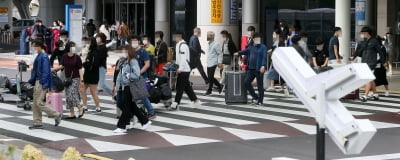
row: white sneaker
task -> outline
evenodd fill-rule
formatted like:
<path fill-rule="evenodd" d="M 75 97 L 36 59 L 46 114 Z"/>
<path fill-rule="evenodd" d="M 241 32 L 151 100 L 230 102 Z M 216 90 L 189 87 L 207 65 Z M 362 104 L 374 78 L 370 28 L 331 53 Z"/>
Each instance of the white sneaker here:
<path fill-rule="evenodd" d="M 169 108 L 171 110 L 178 110 L 178 103 L 176 102 L 172 102 L 172 103 Z"/>
<path fill-rule="evenodd" d="M 115 133 L 125 133 L 128 131 L 125 129 L 118 128 L 113 131 Z"/>
<path fill-rule="evenodd" d="M 275 91 L 275 88 L 270 87 L 265 90 L 268 92 Z"/>
<path fill-rule="evenodd" d="M 192 108 L 196 108 L 197 109 L 201 107 L 201 103 L 199 99 L 196 103 L 196 100 L 194 103 L 193 101 Z"/>
<path fill-rule="evenodd" d="M 368 96 L 366 97 L 372 97 L 373 96 L 373 92 L 369 92 Z"/>
<path fill-rule="evenodd" d="M 389 91 L 385 91 L 385 95 L 387 98 L 390 94 Z"/>
<path fill-rule="evenodd" d="M 289 97 L 289 92 L 287 87 L 286 89 L 285 87 L 284 92 L 285 97 Z"/>
<path fill-rule="evenodd" d="M 142 128 L 140 129 L 145 130 L 152 124 L 152 121 L 148 121 L 146 124 L 142 125 Z"/>
<path fill-rule="evenodd" d="M 132 122 L 128 125 L 126 125 L 126 130 L 129 130 L 134 129 L 135 124 L 136 123 Z"/>

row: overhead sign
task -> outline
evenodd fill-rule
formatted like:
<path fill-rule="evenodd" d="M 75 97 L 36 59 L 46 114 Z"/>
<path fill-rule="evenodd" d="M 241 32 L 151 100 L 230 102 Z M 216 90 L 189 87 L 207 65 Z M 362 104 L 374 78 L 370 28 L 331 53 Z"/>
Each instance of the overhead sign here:
<path fill-rule="evenodd" d="M 222 23 L 223 19 L 223 4 L 222 0 L 211 0 L 211 23 Z"/>
<path fill-rule="evenodd" d="M 69 31 L 69 39 L 76 43 L 77 47 L 81 47 L 81 41 L 83 33 L 83 19 L 82 21 L 83 14 L 83 10 L 82 5 L 66 5 L 66 30 Z"/>
<path fill-rule="evenodd" d="M 8 15 L 8 8 L 0 8 L 0 23 L 8 23 L 9 18 Z"/>
<path fill-rule="evenodd" d="M 355 15 L 356 23 L 358 25 L 367 25 L 365 24 L 366 18 L 366 0 L 356 0 L 355 5 L 355 13 L 356 11 Z"/>

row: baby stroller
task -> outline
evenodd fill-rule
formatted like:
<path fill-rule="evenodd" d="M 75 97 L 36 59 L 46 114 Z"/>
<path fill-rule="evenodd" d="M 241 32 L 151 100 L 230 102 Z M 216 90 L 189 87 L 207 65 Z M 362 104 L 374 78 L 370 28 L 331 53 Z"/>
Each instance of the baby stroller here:
<path fill-rule="evenodd" d="M 16 76 L 16 78 L 10 79 L 8 79 L 6 75 L 0 76 L 0 81 L 4 82 L 0 86 L 2 88 L 0 92 L 0 101 L 14 101 L 17 103 L 17 107 L 19 108 L 23 108 L 25 110 L 31 110 L 31 105 L 33 98 L 33 86 L 27 82 L 22 82 L 22 72 L 26 72 L 29 65 L 27 65 L 24 61 L 20 61 L 19 63 L 18 61 L 18 72 Z"/>
<path fill-rule="evenodd" d="M 172 95 L 172 90 L 169 85 L 169 78 L 165 76 L 159 75 L 153 75 L 150 81 L 150 87 L 149 92 L 150 96 L 149 99 L 151 103 L 156 103 L 154 104 L 163 103 L 166 108 L 169 108 L 172 103 L 172 99 L 171 101 Z"/>

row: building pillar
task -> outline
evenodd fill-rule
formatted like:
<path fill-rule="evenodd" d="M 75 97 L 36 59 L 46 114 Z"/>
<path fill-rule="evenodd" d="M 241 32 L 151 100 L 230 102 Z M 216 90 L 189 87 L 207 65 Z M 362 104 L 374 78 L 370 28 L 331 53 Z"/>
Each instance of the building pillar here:
<path fill-rule="evenodd" d="M 340 27 L 341 27 L 342 31 L 342 35 L 339 39 L 340 44 L 339 48 L 339 52 L 343 57 L 343 63 L 347 63 L 350 56 L 350 47 L 351 27 L 351 20 L 349 15 L 351 15 L 350 11 L 351 7 L 351 1 L 347 0 L 336 0 L 335 3 L 335 9 L 336 7 L 335 16 L 335 26 Z"/>
<path fill-rule="evenodd" d="M 49 26 L 51 26 L 53 21 L 60 19 L 64 20 L 65 22 L 65 5 L 66 5 L 68 1 L 63 1 L 45 0 L 39 0 L 39 13 L 38 17 L 42 20 L 44 25 Z"/>
<path fill-rule="evenodd" d="M 0 1 L 1 11 L 0 15 L 1 14 L 7 13 L 8 15 L 8 17 L 3 17 L 1 18 L 5 18 L 0 21 L 0 28 L 4 29 L 4 27 L 7 23 L 10 27 L 10 30 L 9 30 L 11 34 L 10 37 L 11 42 L 13 42 L 13 29 L 12 25 L 13 9 L 12 0 L 6 0 L 4 1 Z"/>
<path fill-rule="evenodd" d="M 249 26 L 253 26 L 256 28 L 256 32 L 258 32 L 260 31 L 259 24 L 258 9 L 260 8 L 258 4 L 259 4 L 259 0 L 243 0 L 242 3 L 242 36 L 247 35 L 247 29 Z"/>
<path fill-rule="evenodd" d="M 235 11 L 231 10 L 231 5 L 234 9 L 237 4 L 238 0 L 222 0 L 218 1 L 218 0 L 214 1 L 214 5 L 212 4 L 212 0 L 197 0 L 197 25 L 201 30 L 201 37 L 199 38 L 202 48 L 207 55 L 208 51 L 207 34 L 208 31 L 213 31 L 215 34 L 215 41 L 222 46 L 222 37 L 220 33 L 223 30 L 227 30 L 232 35 L 234 43 L 238 46 L 238 39 L 234 38 L 239 36 L 237 18 L 237 9 L 235 13 Z M 207 66 L 206 56 L 201 56 L 203 66 Z M 215 4 L 217 8 L 222 2 L 222 9 L 213 8 Z M 236 22 L 235 20 L 236 17 Z"/>
<path fill-rule="evenodd" d="M 162 31 L 164 34 L 163 40 L 168 44 L 172 44 L 168 41 L 170 41 L 170 25 L 169 16 L 170 0 L 155 0 L 155 5 L 154 9 L 155 13 L 155 31 Z"/>

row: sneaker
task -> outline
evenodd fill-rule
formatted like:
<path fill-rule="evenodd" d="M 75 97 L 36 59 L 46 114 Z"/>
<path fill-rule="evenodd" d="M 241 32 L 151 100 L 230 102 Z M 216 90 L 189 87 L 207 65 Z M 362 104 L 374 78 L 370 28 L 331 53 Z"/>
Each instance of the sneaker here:
<path fill-rule="evenodd" d="M 372 97 L 373 95 L 373 93 L 371 92 L 369 92 L 368 97 Z"/>
<path fill-rule="evenodd" d="M 115 133 L 125 133 L 128 131 L 125 129 L 118 128 L 113 131 Z"/>
<path fill-rule="evenodd" d="M 153 122 L 149 120 L 146 124 L 142 125 L 141 129 L 144 130 L 146 130 L 152 123 Z"/>
<path fill-rule="evenodd" d="M 276 91 L 274 88 L 270 87 L 265 90 L 268 92 Z"/>
<path fill-rule="evenodd" d="M 387 98 L 390 94 L 389 91 L 385 91 L 385 95 Z"/>
<path fill-rule="evenodd" d="M 221 85 L 218 89 L 219 94 L 221 94 L 225 86 L 223 85 Z"/>
<path fill-rule="evenodd" d="M 193 102 L 192 107 L 193 108 L 197 109 L 201 107 L 201 103 L 200 100 L 196 100 L 198 101 Z"/>
<path fill-rule="evenodd" d="M 361 96 L 360 99 L 362 102 L 366 102 L 367 101 L 367 97 L 365 96 Z"/>
<path fill-rule="evenodd" d="M 371 98 L 371 99 L 375 101 L 379 100 L 379 95 L 377 94 L 373 94 Z"/>
<path fill-rule="evenodd" d="M 251 100 L 251 104 L 253 105 L 257 104 L 258 100 L 254 98 Z"/>
<path fill-rule="evenodd" d="M 285 87 L 284 92 L 285 97 L 289 97 L 289 91 L 287 87 L 286 89 Z"/>
<path fill-rule="evenodd" d="M 168 108 L 171 110 L 178 110 L 178 106 L 179 108 L 178 103 L 174 102 L 172 102 L 171 106 Z"/>
<path fill-rule="evenodd" d="M 30 131 L 31 130 L 36 129 L 44 129 L 44 126 L 42 125 L 31 125 L 33 126 L 29 126 Z"/>
<path fill-rule="evenodd" d="M 126 130 L 134 129 L 135 123 L 132 122 L 128 125 L 126 125 Z"/>
<path fill-rule="evenodd" d="M 157 119 L 156 118 L 156 114 L 155 113 L 151 115 L 148 115 L 148 119 L 151 120 Z"/>
<path fill-rule="evenodd" d="M 84 106 L 82 107 L 85 112 L 88 112 L 88 110 L 87 106 Z"/>
<path fill-rule="evenodd" d="M 61 112 L 59 115 L 55 120 L 55 126 L 58 126 L 60 123 L 62 119 L 63 115 Z"/>
<path fill-rule="evenodd" d="M 95 113 L 96 114 L 101 114 L 102 112 L 102 110 L 98 108 L 96 108 Z"/>
<path fill-rule="evenodd" d="M 208 96 L 212 94 L 212 92 L 211 91 L 207 91 L 204 95 L 204 96 Z"/>

